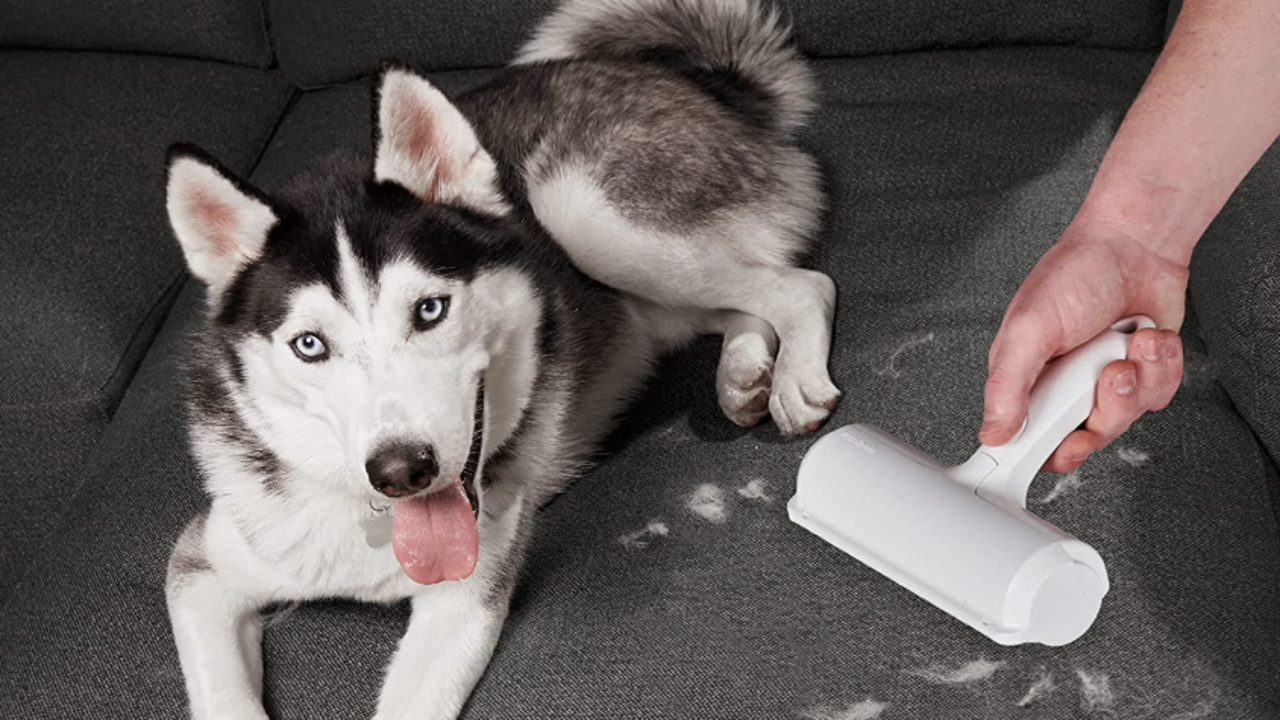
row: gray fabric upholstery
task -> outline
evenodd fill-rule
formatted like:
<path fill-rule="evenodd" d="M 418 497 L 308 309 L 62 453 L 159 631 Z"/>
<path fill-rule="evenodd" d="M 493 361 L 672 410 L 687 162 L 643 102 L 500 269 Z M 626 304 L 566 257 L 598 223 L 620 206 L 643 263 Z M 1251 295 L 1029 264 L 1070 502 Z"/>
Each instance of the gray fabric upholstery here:
<path fill-rule="evenodd" d="M 1033 44 L 1136 50 L 1152 50 L 1160 48 L 1168 0 L 1091 0 L 1069 3 L 1037 3 L 1014 0 L 929 0 L 922 2 L 819 0 L 782 0 L 778 3 L 795 22 L 798 43 L 807 54 L 822 56 L 860 56 L 948 48 L 975 48 Z"/>
<path fill-rule="evenodd" d="M 1276 201 L 1276 189 L 1280 187 L 1280 143 L 1270 149 L 1204 236 L 1192 261 L 1191 291 L 1204 322 L 1204 334 L 1214 358 L 1214 365 L 1194 370 L 1217 375 L 1237 407 L 1275 459 L 1280 459 L 1280 336 L 1280 205 Z"/>
<path fill-rule="evenodd" d="M 927 0 L 923 2 L 822 0 L 780 0 L 776 3 L 794 24 L 798 46 L 809 55 L 821 57 L 860 56 L 930 49 L 1038 44 L 1154 51 L 1161 45 L 1168 0 L 1093 0 L 1065 3 L 1006 0 Z M 361 3 L 357 12 L 341 0 L 268 0 L 281 68 L 291 80 L 305 88 L 319 87 L 368 74 L 378 60 L 390 56 L 433 70 L 500 66 L 506 63 L 529 36 L 532 26 L 556 5 L 555 0 L 505 0 L 499 3 L 477 3 L 466 0 L 377 0 Z"/>
<path fill-rule="evenodd" d="M 81 3 L 75 0 L 0 0 L 0 47 L 127 51 L 211 59 L 265 68 L 272 62 L 272 54 L 265 19 L 265 12 L 260 0 L 102 0 Z"/>
<path fill-rule="evenodd" d="M 292 92 L 277 74 L 203 62 L 117 54 L 5 51 L 0 54 L 0 92 L 9 110 L 0 116 L 0 198 L 0 236 L 6 255 L 0 290 L 0 367 L 5 380 L 0 386 L 0 502 L 7 508 L 0 523 L 0 596 L 22 560 L 56 521 L 55 507 L 84 480 L 83 463 L 173 299 L 184 264 L 168 227 L 164 205 L 164 150 L 169 143 L 182 138 L 203 144 L 234 168 L 249 170 Z"/>
<path fill-rule="evenodd" d="M 1209 701 L 1216 717 L 1263 720 L 1280 714 L 1280 535 L 1266 493 L 1276 470 L 1215 374 L 1191 374 L 1171 408 L 1141 421 L 1120 445 L 1149 454 L 1149 463 L 1134 468 L 1111 450 L 1088 461 L 1079 490 L 1037 510 L 1098 548 L 1109 564 L 1113 590 L 1093 631 L 1068 648 L 1000 648 L 786 521 L 783 505 L 809 440 L 783 441 L 770 426 L 740 431 L 719 416 L 712 383 L 718 343 L 707 339 L 665 363 L 598 468 L 545 509 L 503 640 L 465 718 L 795 718 L 819 705 L 844 706 L 869 698 L 891 704 L 883 718 L 1068 718 L 1082 714 L 1077 671 L 1107 675 L 1115 695 L 1114 717 L 1170 717 Z M 818 63 L 824 104 L 806 138 L 828 172 L 831 210 L 813 263 L 834 276 L 841 290 L 832 373 L 846 395 L 830 427 L 853 421 L 877 423 L 943 460 L 958 461 L 974 446 L 986 349 L 1009 298 L 1025 273 L 1070 219 L 1119 119 L 1153 61 L 1149 54 L 1059 48 L 926 53 Z M 189 281 L 90 463 L 96 474 L 71 503 L 66 528 L 35 555 L 37 567 L 0 612 L 0 716 L 160 718 L 181 715 L 185 699 L 164 611 L 162 583 L 167 550 L 185 519 L 205 504 L 185 445 L 176 363 L 199 310 L 199 289 Z M 273 718 L 364 718 L 370 716 L 382 669 L 404 624 L 405 610 L 334 603 L 304 606 L 280 617 L 266 632 L 267 702 Z M 254 176 L 268 188 L 320 152 L 370 144 L 369 87 L 355 83 L 306 94 L 291 109 Z M 1276 235 L 1275 197 L 1251 183 L 1240 204 L 1267 208 L 1214 227 L 1219 234 Z M 911 673 L 924 667 L 954 667 L 980 658 L 1004 663 L 989 680 L 966 688 L 933 685 Z M 727 492 L 727 522 L 711 524 L 685 509 L 688 494 L 705 482 Z M 653 520 L 667 522 L 671 534 L 644 549 L 625 548 L 617 539 Z M 1059 689 L 1028 710 L 1015 706 L 1042 668 L 1053 673 Z M 1194 312 L 1184 331 L 1189 362 L 1208 362 Z M 482 76 L 450 73 L 432 76 L 451 93 Z M 749 500 L 735 492 L 751 480 L 764 480 L 769 500 Z M 1047 495 L 1054 478 L 1039 478 L 1031 497 Z M 932 337 L 889 362 L 905 341 Z"/>

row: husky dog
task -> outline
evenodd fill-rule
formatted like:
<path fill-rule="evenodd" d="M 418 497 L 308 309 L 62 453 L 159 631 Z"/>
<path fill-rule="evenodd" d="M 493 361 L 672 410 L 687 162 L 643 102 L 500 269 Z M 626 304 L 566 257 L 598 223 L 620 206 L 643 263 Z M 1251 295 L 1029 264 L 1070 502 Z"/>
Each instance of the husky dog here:
<path fill-rule="evenodd" d="M 263 719 L 260 609 L 270 603 L 339 597 L 382 603 L 412 600 L 412 619 L 386 674 L 376 718 L 454 719 L 485 669 L 498 640 L 536 509 L 585 468 L 593 451 L 663 353 L 704 332 L 725 335 L 717 376 L 718 401 L 731 422 L 749 427 L 769 415 L 784 435 L 814 430 L 829 414 L 840 395 L 826 372 L 836 291 L 828 276 L 793 266 L 814 232 L 821 204 L 818 171 L 793 138 L 813 104 L 813 81 L 777 14 L 744 0 L 570 0 L 540 26 L 515 63 L 487 84 L 452 100 L 402 64 L 386 64 L 377 77 L 375 156 L 339 158 L 311 169 L 271 196 L 254 189 L 193 146 L 177 145 L 168 157 L 167 211 L 191 272 L 208 286 L 207 315 L 187 368 L 191 443 L 213 504 L 189 524 L 172 550 L 166 587 L 169 612 L 194 718 Z"/>

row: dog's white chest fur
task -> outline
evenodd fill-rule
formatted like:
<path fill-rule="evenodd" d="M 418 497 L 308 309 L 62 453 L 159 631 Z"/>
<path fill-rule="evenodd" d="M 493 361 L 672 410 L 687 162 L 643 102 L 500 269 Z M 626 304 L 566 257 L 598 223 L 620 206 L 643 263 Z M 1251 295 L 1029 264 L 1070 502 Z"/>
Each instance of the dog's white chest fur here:
<path fill-rule="evenodd" d="M 215 565 L 228 568 L 232 581 L 269 596 L 269 600 L 347 597 L 374 602 L 389 602 L 407 598 L 419 587 L 405 576 L 393 553 L 390 541 L 390 513 L 378 513 L 347 496 L 276 499 L 265 497 L 249 520 L 243 513 L 222 512 L 222 504 L 215 502 L 207 522 L 205 545 Z M 375 547 L 368 542 L 371 526 L 386 539 Z"/>

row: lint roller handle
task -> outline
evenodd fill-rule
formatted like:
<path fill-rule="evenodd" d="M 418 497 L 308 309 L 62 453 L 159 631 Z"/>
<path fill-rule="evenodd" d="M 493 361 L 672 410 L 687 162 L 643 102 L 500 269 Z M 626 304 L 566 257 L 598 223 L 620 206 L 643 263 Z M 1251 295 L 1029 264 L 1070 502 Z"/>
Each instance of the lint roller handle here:
<path fill-rule="evenodd" d="M 1025 508 L 1028 489 L 1036 474 L 1060 443 L 1086 420 L 1094 406 L 1096 386 L 1102 371 L 1109 363 L 1126 358 L 1132 336 L 1137 330 L 1155 327 L 1155 322 L 1144 316 L 1133 316 L 1117 322 L 1090 341 L 1047 364 L 1030 394 L 1028 413 L 1023 429 L 1009 443 L 996 447 L 983 445 L 965 466 L 971 479 L 981 478 L 976 485 L 977 493 L 990 501 Z"/>

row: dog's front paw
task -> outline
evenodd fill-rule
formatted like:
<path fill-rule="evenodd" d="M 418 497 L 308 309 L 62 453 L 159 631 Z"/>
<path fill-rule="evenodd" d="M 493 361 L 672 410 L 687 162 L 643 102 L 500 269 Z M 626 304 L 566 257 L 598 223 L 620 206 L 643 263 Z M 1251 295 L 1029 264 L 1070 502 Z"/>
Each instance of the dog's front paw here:
<path fill-rule="evenodd" d="M 456 720 L 461 712 L 460 707 L 456 707 L 449 703 L 433 703 L 421 699 L 409 704 L 405 707 L 394 710 L 384 707 L 380 707 L 372 720 Z"/>
<path fill-rule="evenodd" d="M 204 708 L 192 711 L 192 720 L 269 720 L 268 716 L 260 704 L 252 702 L 246 702 L 232 706 L 223 706 L 216 708 Z"/>
<path fill-rule="evenodd" d="M 841 393 L 831 381 L 825 367 L 820 365 L 807 369 L 793 365 L 784 348 L 779 357 L 773 379 L 771 396 L 769 402 L 769 411 L 781 434 L 788 436 L 798 435 L 817 430 L 827 419 L 838 403 Z"/>
<path fill-rule="evenodd" d="M 769 413 L 770 392 L 773 380 L 774 360 L 767 346 L 759 336 L 749 335 L 740 335 L 729 341 L 723 349 L 716 377 L 718 401 L 726 417 L 741 427 L 753 427 Z"/>

